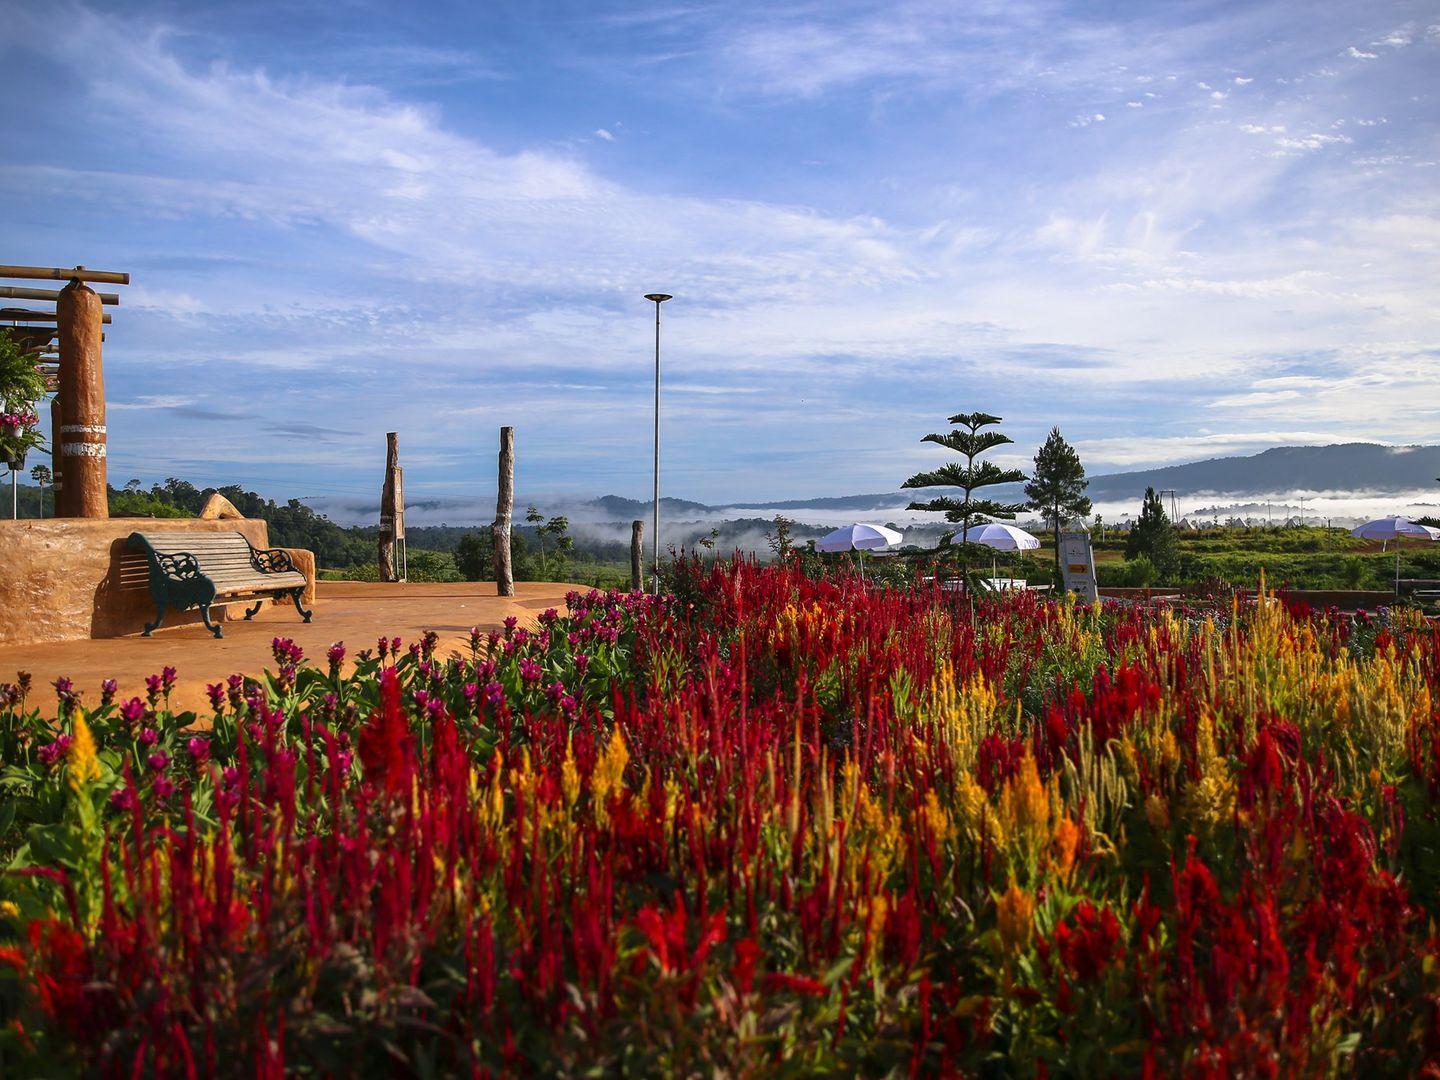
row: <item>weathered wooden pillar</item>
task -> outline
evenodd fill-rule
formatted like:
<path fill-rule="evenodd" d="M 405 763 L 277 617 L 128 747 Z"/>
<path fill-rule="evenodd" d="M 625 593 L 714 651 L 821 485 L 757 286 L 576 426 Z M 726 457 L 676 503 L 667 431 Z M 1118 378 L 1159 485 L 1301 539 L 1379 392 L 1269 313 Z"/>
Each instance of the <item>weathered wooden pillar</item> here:
<path fill-rule="evenodd" d="M 62 516 L 61 501 L 64 468 L 62 444 L 63 440 L 62 427 L 62 414 L 60 398 L 58 392 L 52 396 L 50 405 L 51 423 L 52 493 L 53 517 Z"/>
<path fill-rule="evenodd" d="M 377 560 L 381 582 L 393 582 L 397 580 L 395 561 L 396 515 L 396 476 L 398 468 L 398 433 L 390 432 L 386 434 L 387 446 L 387 457 L 385 477 L 383 482 Z"/>
<path fill-rule="evenodd" d="M 644 525 L 643 520 L 632 520 L 632 532 L 630 549 L 631 557 L 631 585 L 632 591 L 642 591 L 644 586 L 643 579 L 643 535 Z"/>
<path fill-rule="evenodd" d="M 103 313 L 100 295 L 79 280 L 72 280 L 58 295 L 56 313 L 59 343 L 59 393 L 61 418 L 58 462 L 63 460 L 64 484 L 57 502 L 57 517 L 108 518 L 106 418 L 101 350 Z"/>
<path fill-rule="evenodd" d="M 497 596 L 515 596 L 511 557 L 511 537 L 514 491 L 514 427 L 507 426 L 500 428 L 500 444 L 498 464 L 497 516 L 492 528 Z"/>

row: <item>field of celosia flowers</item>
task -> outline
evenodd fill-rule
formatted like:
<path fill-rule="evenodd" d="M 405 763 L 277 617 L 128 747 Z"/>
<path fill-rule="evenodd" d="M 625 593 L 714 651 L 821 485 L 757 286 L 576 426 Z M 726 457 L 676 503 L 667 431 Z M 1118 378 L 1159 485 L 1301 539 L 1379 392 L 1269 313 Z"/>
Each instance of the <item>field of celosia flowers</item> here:
<path fill-rule="evenodd" d="M 568 1074 L 976 1073 L 1417 1074 L 1440 1056 L 1440 947 L 1430 921 L 1440 899 L 1440 633 L 1420 620 L 1351 621 L 1269 604 L 1176 612 L 1068 606 L 1023 595 L 975 605 L 932 591 L 886 591 L 743 565 L 682 568 L 676 599 L 577 594 L 539 630 L 475 638 L 470 657 L 440 658 L 432 642 L 389 642 L 312 661 L 281 639 L 266 682 L 217 685 L 198 729 L 165 707 L 173 672 L 155 677 L 148 700 L 76 702 L 67 685 L 0 690 L 0 859 L 0 1063 L 6 1076 L 67 1073 Z"/>

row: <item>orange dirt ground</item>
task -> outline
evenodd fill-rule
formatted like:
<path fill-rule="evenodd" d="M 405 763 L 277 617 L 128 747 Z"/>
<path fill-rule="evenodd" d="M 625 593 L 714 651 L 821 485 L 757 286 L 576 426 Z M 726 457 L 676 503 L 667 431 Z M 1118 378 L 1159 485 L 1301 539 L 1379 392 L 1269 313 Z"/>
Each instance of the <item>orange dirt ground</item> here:
<path fill-rule="evenodd" d="M 205 687 L 233 673 L 257 675 L 274 666 L 269 643 L 277 636 L 290 638 L 303 648 L 308 659 L 324 667 L 327 647 L 338 641 L 345 642 L 351 658 L 362 649 L 373 649 L 379 635 L 400 636 L 407 646 L 429 629 L 441 635 L 440 656 L 467 649 L 470 628 L 477 626 L 483 631 L 501 628 L 505 618 L 512 615 L 533 629 L 535 617 L 548 607 L 563 611 L 565 594 L 579 587 L 560 583 L 521 582 L 513 598 L 497 597 L 493 581 L 446 584 L 391 584 L 319 581 L 313 621 L 307 626 L 289 603 L 266 606 L 252 622 L 223 622 L 224 638 L 216 641 L 200 624 L 160 630 L 151 638 L 136 636 L 0 648 L 0 681 L 13 681 L 16 672 L 28 671 L 33 677 L 32 702 L 43 702 L 42 711 L 54 707 L 48 685 L 62 675 L 70 678 L 88 704 L 98 703 L 102 679 L 116 678 L 121 699 L 145 694 L 145 678 L 167 666 L 177 669 L 179 681 L 171 699 L 173 708 L 209 713 Z"/>

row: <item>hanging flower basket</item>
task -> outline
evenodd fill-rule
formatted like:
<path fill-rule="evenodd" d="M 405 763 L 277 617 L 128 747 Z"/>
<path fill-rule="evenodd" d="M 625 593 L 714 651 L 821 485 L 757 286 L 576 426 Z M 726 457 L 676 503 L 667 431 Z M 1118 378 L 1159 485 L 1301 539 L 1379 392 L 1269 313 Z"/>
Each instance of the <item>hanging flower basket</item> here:
<path fill-rule="evenodd" d="M 23 469 L 28 451 L 32 447 L 40 445 L 41 439 L 37 429 L 38 417 L 32 410 L 0 413 L 0 453 L 10 469 L 17 472 Z"/>

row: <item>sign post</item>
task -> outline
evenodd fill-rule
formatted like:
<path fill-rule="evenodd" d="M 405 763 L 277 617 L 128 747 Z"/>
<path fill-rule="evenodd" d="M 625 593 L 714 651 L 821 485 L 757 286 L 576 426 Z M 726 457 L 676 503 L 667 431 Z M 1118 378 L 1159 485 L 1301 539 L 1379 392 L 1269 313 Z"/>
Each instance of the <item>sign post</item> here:
<path fill-rule="evenodd" d="M 1063 584 L 1066 592 L 1076 594 L 1078 599 L 1088 604 L 1098 602 L 1099 597 L 1094 565 L 1093 551 L 1089 533 L 1082 522 L 1077 519 L 1072 521 L 1059 533 L 1060 558 Z"/>

